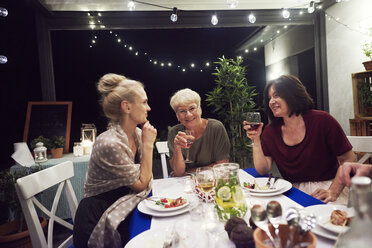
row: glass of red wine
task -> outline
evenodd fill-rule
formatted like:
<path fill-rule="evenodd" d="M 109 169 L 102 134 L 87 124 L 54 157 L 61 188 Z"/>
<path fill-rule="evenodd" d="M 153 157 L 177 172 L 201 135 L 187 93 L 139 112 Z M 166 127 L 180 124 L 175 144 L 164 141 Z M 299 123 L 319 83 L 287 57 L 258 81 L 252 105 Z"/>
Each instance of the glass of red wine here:
<path fill-rule="evenodd" d="M 252 130 L 250 131 L 257 130 L 259 128 L 261 121 L 261 117 L 260 112 L 247 112 L 245 117 L 246 121 L 249 126 L 248 130 Z M 253 145 L 253 140 L 250 146 L 252 147 Z"/>

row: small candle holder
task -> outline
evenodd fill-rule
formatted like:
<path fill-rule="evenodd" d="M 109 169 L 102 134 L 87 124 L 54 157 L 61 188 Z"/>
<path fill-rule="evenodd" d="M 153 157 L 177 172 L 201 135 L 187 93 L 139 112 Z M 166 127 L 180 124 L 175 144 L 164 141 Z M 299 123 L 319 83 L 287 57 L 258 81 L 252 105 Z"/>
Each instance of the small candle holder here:
<path fill-rule="evenodd" d="M 81 129 L 81 137 L 83 149 L 83 154 L 86 155 L 90 155 L 92 151 L 93 143 L 95 142 L 96 134 L 96 128 L 94 124 L 84 124 L 83 122 Z"/>
<path fill-rule="evenodd" d="M 74 142 L 73 153 L 76 156 L 83 156 L 84 154 L 83 147 L 81 143 L 82 142 Z"/>
<path fill-rule="evenodd" d="M 36 142 L 36 146 L 34 150 L 35 162 L 38 163 L 46 162 L 48 160 L 47 157 L 47 149 L 42 142 L 38 142 L 37 144 Z"/>

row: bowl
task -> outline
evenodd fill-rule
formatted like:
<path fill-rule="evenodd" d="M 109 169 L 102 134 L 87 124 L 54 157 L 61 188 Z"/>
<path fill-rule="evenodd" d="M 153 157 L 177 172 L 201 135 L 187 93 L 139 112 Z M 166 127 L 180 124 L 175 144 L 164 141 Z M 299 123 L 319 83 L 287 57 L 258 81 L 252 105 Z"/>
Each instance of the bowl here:
<path fill-rule="evenodd" d="M 259 228 L 256 228 L 253 234 L 253 237 L 255 242 L 256 248 L 271 248 L 272 244 L 268 237 L 266 233 Z M 281 242 L 281 247 L 286 247 L 286 245 L 288 238 L 289 230 L 289 226 L 286 224 L 282 224 L 280 225 L 279 226 L 279 234 Z M 307 247 L 309 248 L 315 248 L 317 239 L 315 235 L 311 232 L 307 232 L 302 238 L 302 242 L 308 242 L 311 244 Z M 292 229 L 294 245 L 298 243 L 299 239 L 299 235 L 296 229 Z M 273 237 L 275 237 L 274 230 L 274 229 L 271 224 L 270 226 L 269 224 L 269 230 Z"/>

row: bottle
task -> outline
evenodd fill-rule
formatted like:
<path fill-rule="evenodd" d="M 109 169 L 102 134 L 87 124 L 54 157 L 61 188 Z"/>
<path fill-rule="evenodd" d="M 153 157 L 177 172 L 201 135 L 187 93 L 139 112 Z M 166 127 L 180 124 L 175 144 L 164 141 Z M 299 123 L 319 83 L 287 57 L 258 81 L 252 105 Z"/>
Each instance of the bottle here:
<path fill-rule="evenodd" d="M 372 237 L 371 233 L 372 227 L 372 200 L 371 179 L 367 177 L 353 177 L 351 181 L 352 193 L 352 201 L 354 209 L 355 214 L 350 227 L 346 232 L 340 235 L 334 247 L 341 248 L 347 247 L 358 248 L 365 248 L 367 244 L 372 244 Z"/>

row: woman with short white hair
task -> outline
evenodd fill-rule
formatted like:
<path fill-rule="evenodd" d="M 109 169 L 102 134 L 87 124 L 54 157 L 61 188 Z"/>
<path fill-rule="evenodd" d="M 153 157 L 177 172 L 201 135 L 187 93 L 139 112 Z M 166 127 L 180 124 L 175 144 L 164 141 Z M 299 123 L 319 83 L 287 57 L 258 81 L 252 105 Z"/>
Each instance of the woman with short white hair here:
<path fill-rule="evenodd" d="M 208 166 L 212 166 L 215 164 L 229 162 L 230 142 L 225 128 L 220 121 L 209 118 L 201 118 L 202 110 L 200 105 L 201 99 L 198 93 L 190 89 L 186 88 L 178 91 L 171 97 L 170 104 L 175 113 L 177 118 L 180 123 L 172 127 L 168 133 L 168 145 L 170 153 L 170 164 L 173 171 L 172 176 L 182 176 L 187 172 L 193 172 L 197 167 Z M 187 146 L 189 149 L 189 157 L 192 163 L 185 163 L 186 151 Z M 193 140 L 193 145 L 189 147 L 186 139 Z M 185 130 L 191 130 L 193 135 L 186 135 Z"/>

